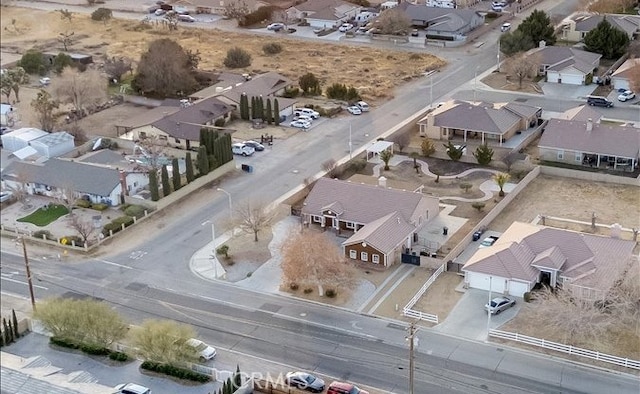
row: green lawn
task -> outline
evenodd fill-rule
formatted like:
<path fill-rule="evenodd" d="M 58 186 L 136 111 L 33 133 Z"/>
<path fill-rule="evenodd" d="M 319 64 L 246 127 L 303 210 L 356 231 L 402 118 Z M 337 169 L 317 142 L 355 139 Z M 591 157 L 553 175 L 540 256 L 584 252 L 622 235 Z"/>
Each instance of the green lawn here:
<path fill-rule="evenodd" d="M 17 220 L 19 222 L 24 222 L 31 223 L 37 226 L 42 227 L 47 225 L 53 222 L 62 216 L 68 213 L 67 208 L 61 205 L 50 205 L 48 208 L 44 207 L 40 208 L 31 214 Z"/>

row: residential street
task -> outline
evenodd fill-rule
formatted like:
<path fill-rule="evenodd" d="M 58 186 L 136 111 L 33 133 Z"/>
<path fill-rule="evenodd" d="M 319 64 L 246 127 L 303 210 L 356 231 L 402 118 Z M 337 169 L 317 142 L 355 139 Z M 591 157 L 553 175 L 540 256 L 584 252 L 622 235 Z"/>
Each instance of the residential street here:
<path fill-rule="evenodd" d="M 31 266 L 36 280 L 36 298 L 73 293 L 87 295 L 108 301 L 132 321 L 161 317 L 186 322 L 197 328 L 202 339 L 221 349 L 260 357 L 283 364 L 365 384 L 393 392 L 407 392 L 408 355 L 403 324 L 336 308 L 303 302 L 285 297 L 258 293 L 223 282 L 209 282 L 193 276 L 189 268 L 189 260 L 194 252 L 211 240 L 211 222 L 218 224 L 229 215 L 227 196 L 216 191 L 216 185 L 202 193 L 210 193 L 210 201 L 201 206 L 184 205 L 133 232 L 138 245 L 119 251 L 117 241 L 104 248 L 104 252 L 80 262 L 62 262 L 34 253 Z M 349 156 L 349 128 L 356 153 L 429 104 L 451 97 L 469 97 L 474 76 L 496 65 L 497 44 L 486 44 L 479 49 L 440 51 L 451 63 L 435 76 L 410 83 L 395 92 L 395 98 L 365 115 L 328 122 L 276 144 L 264 154 L 248 159 L 256 170 L 225 180 L 222 185 L 236 204 L 247 198 L 269 202 L 275 201 L 321 171 L 321 164 L 329 158 L 340 159 Z M 640 385 L 635 377 L 582 366 L 551 357 L 481 342 L 473 342 L 422 329 L 416 359 L 416 392 L 425 393 L 561 393 L 637 393 Z M 2 244 L 2 292 L 27 296 L 22 256 L 16 246 Z M 576 104 L 564 99 L 528 98 L 527 103 L 555 110 Z M 490 101 L 518 96 L 490 91 L 478 91 L 478 98 Z M 616 117 L 635 116 L 640 113 L 635 107 L 609 109 Z M 154 393 L 164 393 L 163 388 L 153 386 Z M 27 3 L 31 6 L 52 6 L 39 3 Z M 487 41 L 498 39 L 495 31 Z"/>

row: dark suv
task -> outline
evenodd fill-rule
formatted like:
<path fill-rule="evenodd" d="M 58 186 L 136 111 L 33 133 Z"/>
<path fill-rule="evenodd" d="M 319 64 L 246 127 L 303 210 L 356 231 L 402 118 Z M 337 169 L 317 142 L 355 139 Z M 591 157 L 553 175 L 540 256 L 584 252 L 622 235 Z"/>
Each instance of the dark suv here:
<path fill-rule="evenodd" d="M 607 107 L 613 107 L 613 102 L 609 100 L 604 97 L 598 96 L 588 96 L 587 99 L 587 104 L 592 106 Z"/>

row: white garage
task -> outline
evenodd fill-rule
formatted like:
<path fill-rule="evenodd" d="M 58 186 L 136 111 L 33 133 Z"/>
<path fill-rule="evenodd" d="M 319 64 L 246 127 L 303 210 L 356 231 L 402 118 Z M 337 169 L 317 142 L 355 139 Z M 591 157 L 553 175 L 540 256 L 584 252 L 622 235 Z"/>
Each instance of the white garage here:
<path fill-rule="evenodd" d="M 547 82 L 566 84 L 575 85 L 582 85 L 585 83 L 586 75 L 576 70 L 571 69 L 567 69 L 559 72 L 551 70 L 547 71 Z"/>
<path fill-rule="evenodd" d="M 491 285 L 491 291 L 497 294 L 512 295 L 510 296 L 522 297 L 525 292 L 530 291 L 535 284 L 535 280 L 531 283 L 515 279 L 509 279 L 502 277 L 477 272 L 467 271 L 465 273 L 465 284 L 470 288 L 478 289 L 488 291 Z"/>

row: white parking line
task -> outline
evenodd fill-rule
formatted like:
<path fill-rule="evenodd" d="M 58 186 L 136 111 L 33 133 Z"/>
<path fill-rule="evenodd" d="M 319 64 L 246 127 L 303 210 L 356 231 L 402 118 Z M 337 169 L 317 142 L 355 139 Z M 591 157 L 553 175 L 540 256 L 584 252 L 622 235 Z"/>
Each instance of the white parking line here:
<path fill-rule="evenodd" d="M 96 261 L 106 264 L 116 266 L 121 268 L 132 269 L 132 267 L 127 266 L 101 259 L 93 259 Z"/>

